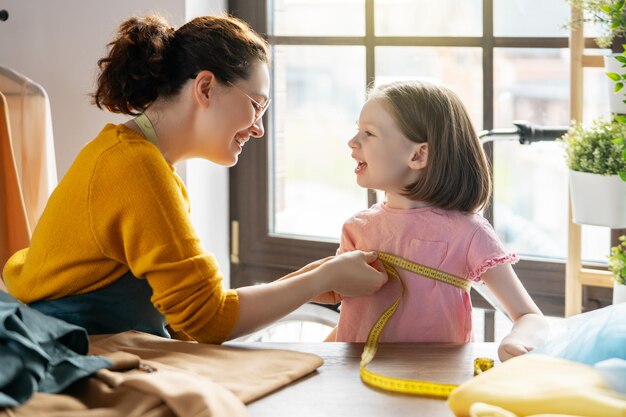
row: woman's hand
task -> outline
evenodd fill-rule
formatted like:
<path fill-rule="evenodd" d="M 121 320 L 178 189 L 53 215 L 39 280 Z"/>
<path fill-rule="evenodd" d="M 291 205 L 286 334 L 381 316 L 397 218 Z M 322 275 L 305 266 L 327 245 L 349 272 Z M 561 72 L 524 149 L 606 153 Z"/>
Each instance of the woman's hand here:
<path fill-rule="evenodd" d="M 282 317 L 318 295 L 334 291 L 344 296 L 359 296 L 371 294 L 378 290 L 387 280 L 387 275 L 381 262 L 377 260 L 377 254 L 372 252 L 354 251 L 337 256 L 316 261 L 281 279 L 262 285 L 255 285 L 237 289 L 239 301 L 239 313 L 237 323 L 228 338 L 234 338 L 254 331 L 265 326 Z"/>
<path fill-rule="evenodd" d="M 325 262 L 319 266 L 319 273 L 325 277 L 328 281 L 330 289 L 342 296 L 355 297 L 368 295 L 377 291 L 387 282 L 388 278 L 387 274 L 380 260 L 375 252 L 367 252 L 356 250 L 339 255 Z"/>

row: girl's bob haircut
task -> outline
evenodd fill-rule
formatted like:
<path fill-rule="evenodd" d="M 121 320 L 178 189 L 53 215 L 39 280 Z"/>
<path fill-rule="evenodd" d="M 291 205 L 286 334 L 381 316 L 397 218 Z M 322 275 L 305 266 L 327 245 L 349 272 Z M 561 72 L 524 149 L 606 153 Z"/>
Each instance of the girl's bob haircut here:
<path fill-rule="evenodd" d="M 488 202 L 491 192 L 490 166 L 466 109 L 457 95 L 451 90 L 445 87 L 421 81 L 402 81 L 383 85 L 370 89 L 368 96 L 368 100 L 381 100 L 398 124 L 405 137 L 414 142 L 428 144 L 428 163 L 423 175 L 415 182 L 405 187 L 405 195 L 412 199 L 426 202 L 443 209 L 458 210 L 466 212 L 475 212 L 485 207 Z"/>

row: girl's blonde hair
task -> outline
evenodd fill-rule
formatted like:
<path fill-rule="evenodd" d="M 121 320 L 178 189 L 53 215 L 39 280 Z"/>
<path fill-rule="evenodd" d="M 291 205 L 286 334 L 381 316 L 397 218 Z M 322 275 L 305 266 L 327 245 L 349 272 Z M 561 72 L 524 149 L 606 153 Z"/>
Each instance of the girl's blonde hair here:
<path fill-rule="evenodd" d="M 489 164 L 475 130 L 465 107 L 457 95 L 448 88 L 421 81 L 402 81 L 383 85 L 373 88 L 368 95 L 368 99 L 380 99 L 388 108 L 405 136 L 415 143 L 428 143 L 428 164 L 423 175 L 415 182 L 405 187 L 405 195 L 412 199 L 422 201 L 444 209 L 453 209 L 469 212 L 474 212 L 486 206 L 491 192 L 491 181 Z"/>

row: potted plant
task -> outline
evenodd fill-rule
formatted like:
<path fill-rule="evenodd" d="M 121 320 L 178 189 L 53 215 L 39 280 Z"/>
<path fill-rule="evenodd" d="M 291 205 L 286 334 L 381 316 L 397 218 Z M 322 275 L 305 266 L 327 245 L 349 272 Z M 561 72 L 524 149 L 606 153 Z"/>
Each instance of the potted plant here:
<path fill-rule="evenodd" d="M 580 25 L 586 23 L 592 23 L 597 25 L 601 28 L 602 32 L 595 40 L 598 46 L 602 48 L 611 48 L 612 53 L 604 56 L 606 74 L 613 82 L 607 82 L 609 98 L 609 107 L 612 113 L 621 114 L 626 114 L 626 103 L 624 94 L 622 90 L 626 81 L 626 58 L 623 54 L 625 50 L 626 38 L 626 0 L 567 0 L 571 5 L 584 13 L 581 21 L 572 21 L 570 25 Z"/>
<path fill-rule="evenodd" d="M 626 37 L 626 16 L 625 11 L 626 0 L 568 0 L 569 4 L 583 12 L 582 20 L 570 22 L 570 25 L 580 25 L 586 23 L 591 23 L 599 26 L 603 32 L 595 40 L 598 46 L 602 48 L 611 48 L 613 53 L 622 53 Z"/>
<path fill-rule="evenodd" d="M 611 253 L 609 257 L 609 268 L 614 277 L 613 294 L 613 304 L 624 302 L 626 302 L 626 236 L 621 236 L 619 245 L 611 248 Z"/>
<path fill-rule="evenodd" d="M 614 228 L 626 228 L 626 164 L 625 153 L 626 124 L 620 122 L 615 117 L 610 118 L 600 118 L 593 122 L 592 126 L 586 127 L 579 123 L 574 124 L 568 133 L 560 139 L 564 144 L 569 173 L 573 219 L 574 223 L 596 225 Z"/>

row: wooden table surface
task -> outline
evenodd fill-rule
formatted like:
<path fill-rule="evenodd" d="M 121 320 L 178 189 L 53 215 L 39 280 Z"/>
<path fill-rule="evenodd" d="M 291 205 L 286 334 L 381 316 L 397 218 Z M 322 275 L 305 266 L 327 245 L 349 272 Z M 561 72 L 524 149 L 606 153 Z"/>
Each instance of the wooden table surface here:
<path fill-rule="evenodd" d="M 263 398 L 257 400 L 248 406 L 251 417 L 357 416 L 410 416 L 449 417 L 454 415 L 443 400 L 389 393 L 370 388 L 362 383 L 359 376 L 359 363 L 364 344 L 357 343 L 227 343 L 232 346 L 264 349 L 271 348 L 292 350 L 316 354 L 324 359 L 325 363 L 315 372 Z M 489 357 L 497 361 L 497 343 L 472 343 L 465 345 L 400 344 L 380 344 L 374 361 L 368 366 L 370 370 L 391 376 L 456 384 L 460 384 L 473 377 L 473 360 L 477 357 Z"/>

